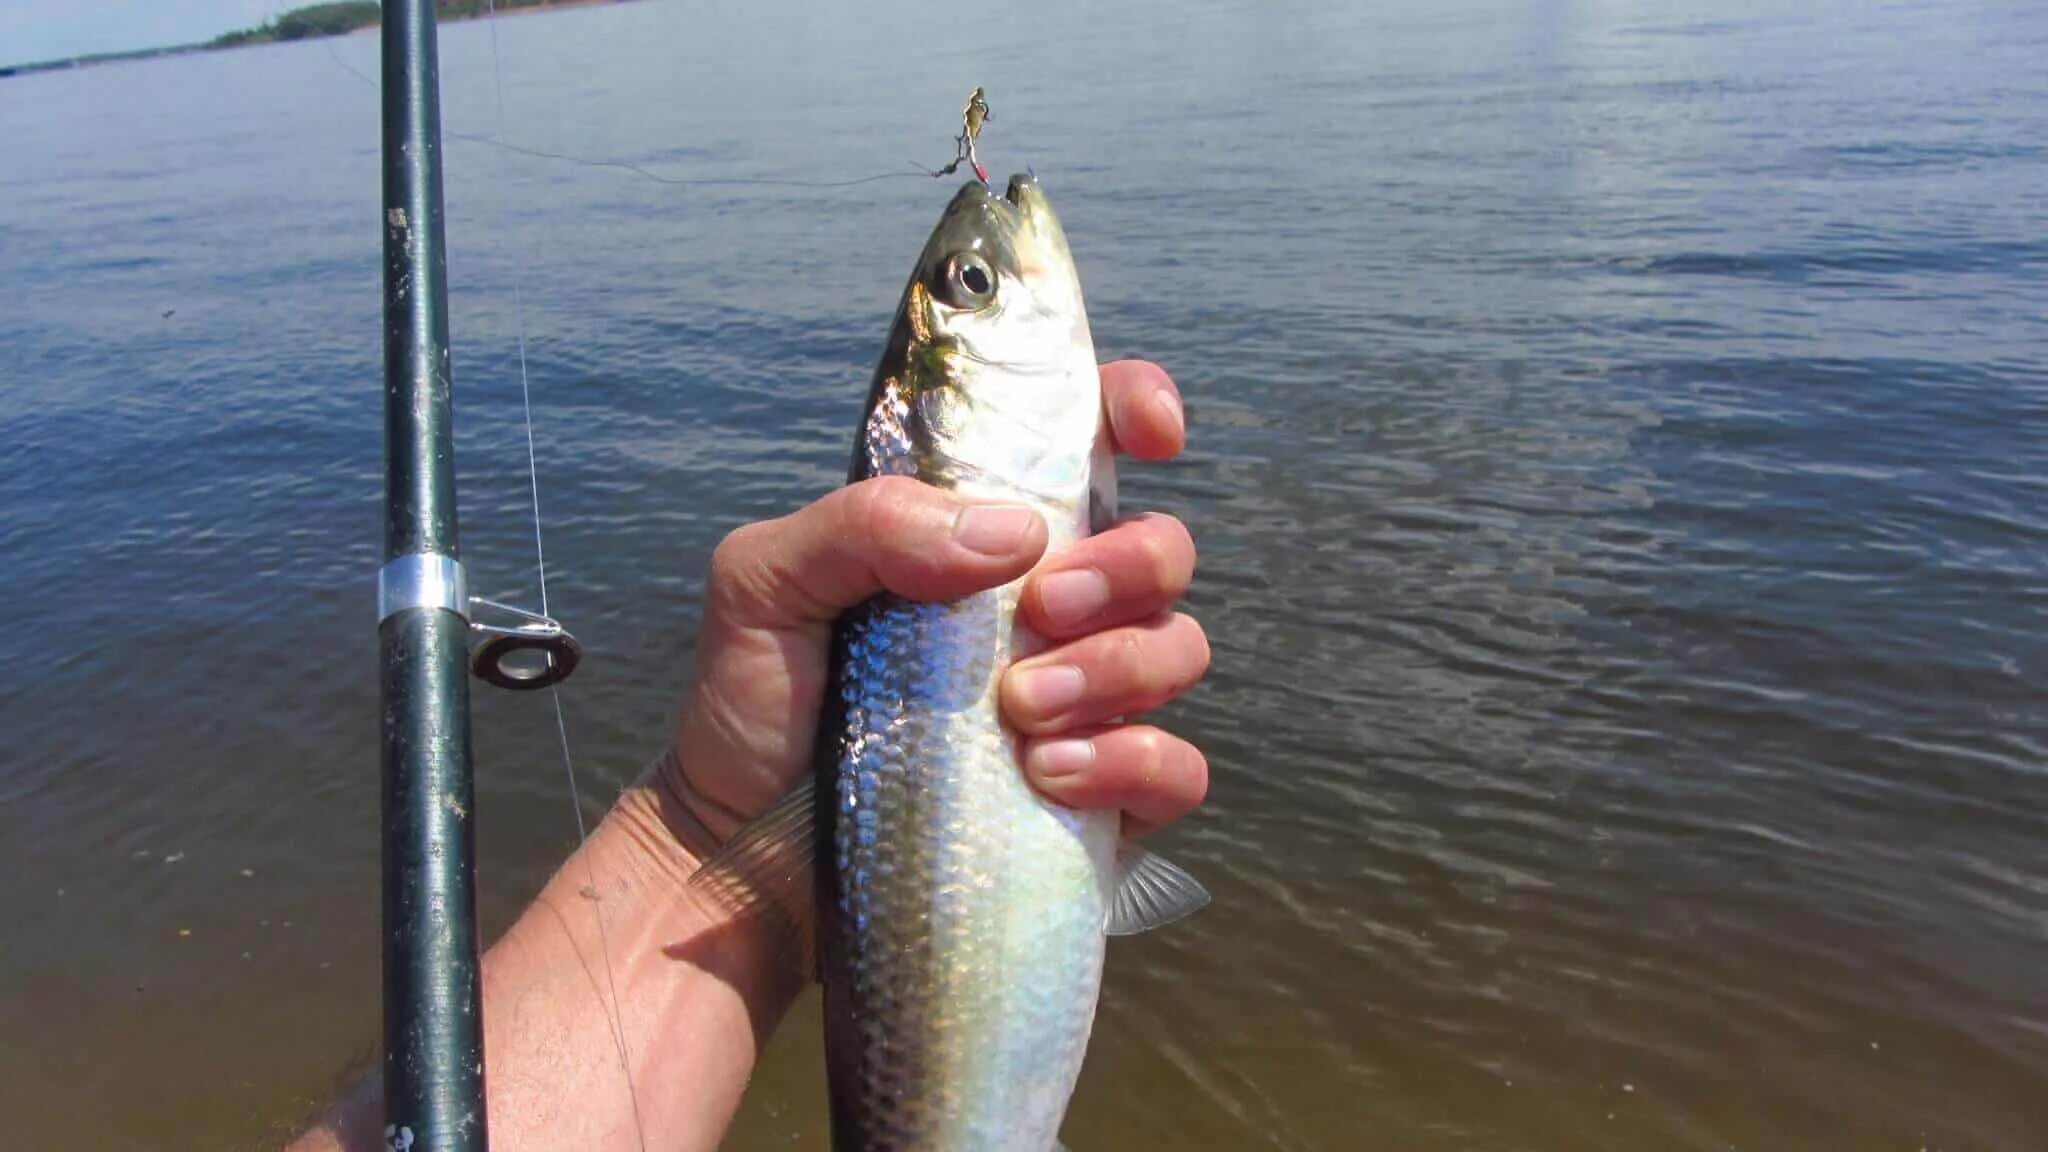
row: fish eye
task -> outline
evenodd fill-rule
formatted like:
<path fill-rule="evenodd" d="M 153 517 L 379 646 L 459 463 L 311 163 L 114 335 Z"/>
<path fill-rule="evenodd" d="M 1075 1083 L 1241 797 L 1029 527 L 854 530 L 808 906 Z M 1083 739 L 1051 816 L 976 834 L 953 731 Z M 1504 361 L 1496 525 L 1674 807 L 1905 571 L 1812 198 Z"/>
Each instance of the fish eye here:
<path fill-rule="evenodd" d="M 977 253 L 969 251 L 955 254 L 947 260 L 938 293 L 943 301 L 953 307 L 972 310 L 986 306 L 993 298 L 995 286 L 995 273 L 986 260 Z"/>

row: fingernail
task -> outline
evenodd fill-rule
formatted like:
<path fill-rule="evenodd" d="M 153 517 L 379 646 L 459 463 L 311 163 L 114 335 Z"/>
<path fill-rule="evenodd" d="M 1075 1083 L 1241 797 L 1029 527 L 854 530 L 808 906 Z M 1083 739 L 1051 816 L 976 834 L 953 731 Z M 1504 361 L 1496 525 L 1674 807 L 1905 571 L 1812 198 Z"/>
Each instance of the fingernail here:
<path fill-rule="evenodd" d="M 1169 389 L 1162 388 L 1154 394 L 1153 403 L 1167 415 L 1174 428 L 1185 432 L 1185 418 L 1182 406 L 1177 396 Z"/>
<path fill-rule="evenodd" d="M 978 505 L 964 508 L 956 518 L 953 533 L 955 541 L 972 551 L 987 556 L 1007 556 L 1018 552 L 1039 516 L 1034 510 L 1023 506 Z"/>
<path fill-rule="evenodd" d="M 1074 569 L 1049 574 L 1040 581 L 1038 587 L 1041 607 L 1050 622 L 1061 625 L 1078 623 L 1101 612 L 1109 603 L 1111 592 L 1106 576 L 1094 569 Z"/>
<path fill-rule="evenodd" d="M 1079 668 L 1068 665 L 1055 665 L 1023 671 L 1019 676 L 1017 691 L 1026 710 L 1039 716 L 1053 716 L 1079 702 L 1085 691 L 1085 676 Z"/>
<path fill-rule="evenodd" d="M 1075 775 L 1089 766 L 1095 758 L 1093 742 L 1085 739 L 1056 739 L 1033 745 L 1029 754 L 1030 767 L 1034 775 L 1041 779 L 1053 779 Z"/>

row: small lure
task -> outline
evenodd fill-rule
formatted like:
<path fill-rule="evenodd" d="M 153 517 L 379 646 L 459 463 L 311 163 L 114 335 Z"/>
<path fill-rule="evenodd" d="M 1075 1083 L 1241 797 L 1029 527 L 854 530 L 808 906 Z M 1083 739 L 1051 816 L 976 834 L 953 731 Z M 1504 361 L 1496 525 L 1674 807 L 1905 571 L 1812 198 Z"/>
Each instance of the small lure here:
<path fill-rule="evenodd" d="M 976 145 L 984 123 L 992 118 L 992 111 L 986 99 L 984 88 L 977 86 L 961 112 L 962 130 L 956 138 L 956 156 L 948 165 L 932 173 L 935 178 L 953 175 L 963 161 L 970 164 L 978 178 L 986 185 L 990 178 L 978 159 Z"/>

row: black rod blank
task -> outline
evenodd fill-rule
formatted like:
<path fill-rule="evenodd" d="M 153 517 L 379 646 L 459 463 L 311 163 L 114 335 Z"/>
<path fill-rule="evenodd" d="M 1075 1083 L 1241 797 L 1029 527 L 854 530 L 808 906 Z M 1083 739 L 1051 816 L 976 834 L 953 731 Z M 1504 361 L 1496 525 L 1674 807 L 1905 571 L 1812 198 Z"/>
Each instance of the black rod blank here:
<path fill-rule="evenodd" d="M 382 706 L 383 951 L 386 1144 L 419 1152 L 480 1152 L 487 1147 L 477 920 L 474 895 L 473 789 L 467 669 L 468 623 L 448 606 L 410 606 L 379 622 Z M 386 483 L 385 562 L 424 552 L 459 561 L 454 473 L 435 13 L 432 0 L 384 0 L 382 26 L 382 86 Z"/>

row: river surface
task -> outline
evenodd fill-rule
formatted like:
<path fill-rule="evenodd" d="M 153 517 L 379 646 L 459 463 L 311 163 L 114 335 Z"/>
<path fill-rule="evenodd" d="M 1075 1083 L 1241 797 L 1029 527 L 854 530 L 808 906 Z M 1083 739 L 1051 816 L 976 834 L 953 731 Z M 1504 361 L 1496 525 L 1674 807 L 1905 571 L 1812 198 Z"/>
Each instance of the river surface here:
<path fill-rule="evenodd" d="M 1065 1132 L 1074 1149 L 1994 1149 L 2048 1148 L 2048 10 L 2033 4 L 1237 3 L 814 6 L 648 2 L 446 28 L 447 125 L 527 150 L 450 140 L 448 192 L 464 547 L 477 592 L 537 602 L 516 356 L 524 319 L 553 607 L 589 648 L 563 703 L 592 813 L 658 750 L 687 670 L 706 555 L 724 533 L 833 486 L 903 277 L 951 186 L 911 177 L 839 189 L 673 183 L 529 153 L 627 161 L 658 177 L 841 180 L 944 159 L 963 94 L 985 84 L 995 109 L 983 153 L 998 172 L 1035 167 L 1070 229 L 1103 355 L 1157 358 L 1187 391 L 1193 446 L 1181 462 L 1126 471 L 1126 503 L 1185 516 L 1203 549 L 1193 606 L 1214 638 L 1215 674 L 1168 717 L 1213 759 L 1213 801 L 1160 844 L 1213 888 L 1215 906 L 1182 927 L 1114 945 L 1096 1040 Z M 379 1029 L 373 584 L 381 513 L 379 182 L 374 36 L 0 79 L 0 844 L 0 1108 L 13 1148 L 262 1148 L 371 1063 Z M 478 690 L 480 881 L 487 932 L 506 925 L 576 836 L 546 700 Z M 814 1004 L 776 1037 L 729 1147 L 825 1146 Z"/>

